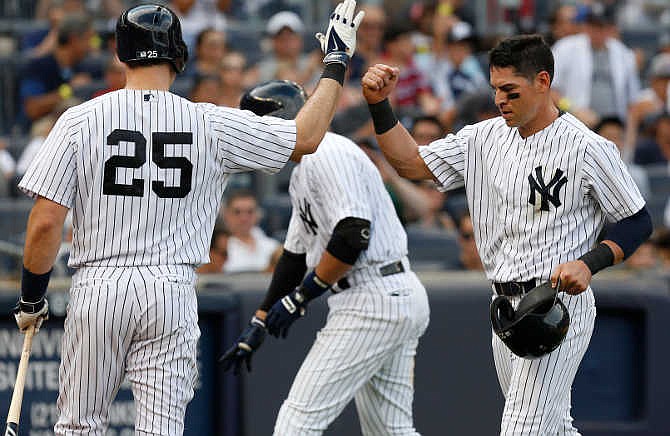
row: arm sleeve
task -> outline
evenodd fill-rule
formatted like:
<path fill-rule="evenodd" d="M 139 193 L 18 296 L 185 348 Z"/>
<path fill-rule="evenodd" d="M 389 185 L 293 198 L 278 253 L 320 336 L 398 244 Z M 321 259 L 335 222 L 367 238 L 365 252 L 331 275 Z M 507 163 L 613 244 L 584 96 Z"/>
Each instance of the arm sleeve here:
<path fill-rule="evenodd" d="M 587 144 L 585 152 L 583 168 L 583 176 L 587 191 L 598 203 L 610 221 L 619 221 L 635 214 L 644 207 L 645 202 L 621 158 L 618 150 L 612 142 L 603 140 Z"/>
<path fill-rule="evenodd" d="M 296 140 L 296 125 L 294 120 L 286 120 L 270 116 L 260 117 L 248 111 L 209 105 L 206 114 L 209 134 L 218 152 L 218 156 L 226 173 L 233 173 L 260 170 L 273 175 L 284 167 L 295 148 Z"/>
<path fill-rule="evenodd" d="M 259 308 L 268 312 L 275 302 L 292 292 L 301 282 L 307 270 L 305 254 L 299 254 L 284 250 L 276 266 L 267 292 L 264 300 L 261 304 Z"/>
<path fill-rule="evenodd" d="M 73 203 L 77 178 L 74 145 L 71 140 L 68 124 L 68 114 L 67 112 L 60 117 L 30 164 L 24 176 L 19 184 L 19 188 L 31 197 L 42 196 L 70 209 Z"/>
<path fill-rule="evenodd" d="M 434 177 L 440 184 L 440 190 L 444 191 L 464 186 L 464 179 L 465 163 L 469 137 L 474 133 L 474 126 L 466 126 L 456 134 L 449 134 L 445 138 L 437 140 L 426 146 L 419 147 L 419 153 L 432 173 Z"/>

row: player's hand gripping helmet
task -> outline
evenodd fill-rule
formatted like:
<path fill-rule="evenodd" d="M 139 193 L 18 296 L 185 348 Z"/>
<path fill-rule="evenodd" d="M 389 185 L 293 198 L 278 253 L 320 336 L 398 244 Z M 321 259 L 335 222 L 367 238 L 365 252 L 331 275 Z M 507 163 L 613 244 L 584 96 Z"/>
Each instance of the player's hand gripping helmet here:
<path fill-rule="evenodd" d="M 120 60 L 130 65 L 154 64 L 158 61 L 168 61 L 177 73 L 182 72 L 188 59 L 188 49 L 183 39 L 179 20 L 175 13 L 166 7 L 153 4 L 135 6 L 122 13 L 117 22 L 116 29 L 116 37 L 117 53 Z"/>
<path fill-rule="evenodd" d="M 242 97 L 240 103 L 240 109 L 249 110 L 260 116 L 268 115 L 286 119 L 294 119 L 304 104 L 307 98 L 305 91 L 301 86 L 294 82 L 287 80 L 274 80 L 262 83 L 247 91 Z"/>
<path fill-rule="evenodd" d="M 534 288 L 523 297 L 515 310 L 506 296 L 498 296 L 492 302 L 490 308 L 491 323 L 494 331 L 513 353 L 521 357 L 530 359 L 542 357 L 555 349 L 560 345 L 567 333 L 570 323 L 569 312 L 557 294 L 558 285 L 555 290 L 548 282 Z"/>

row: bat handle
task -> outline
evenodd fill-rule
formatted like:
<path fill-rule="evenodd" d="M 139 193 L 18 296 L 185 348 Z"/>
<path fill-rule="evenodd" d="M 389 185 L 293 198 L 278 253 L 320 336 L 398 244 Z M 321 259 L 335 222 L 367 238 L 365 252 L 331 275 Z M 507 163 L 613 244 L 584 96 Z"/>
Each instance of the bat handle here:
<path fill-rule="evenodd" d="M 7 424 L 5 432 L 5 436 L 18 436 L 18 427 L 27 369 L 32 344 L 32 340 L 35 332 L 35 325 L 28 327 L 25 334 L 23 346 L 16 379 L 7 419 Z"/>

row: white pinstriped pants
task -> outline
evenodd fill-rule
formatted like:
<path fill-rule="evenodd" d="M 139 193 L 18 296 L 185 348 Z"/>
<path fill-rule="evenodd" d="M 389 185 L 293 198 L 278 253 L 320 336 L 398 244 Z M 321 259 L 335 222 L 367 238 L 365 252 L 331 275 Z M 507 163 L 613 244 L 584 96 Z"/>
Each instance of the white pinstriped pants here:
<path fill-rule="evenodd" d="M 196 360 L 196 348 L 199 335 L 194 269 L 187 266 L 157 266 L 153 267 L 89 267 L 79 270 L 73 278 L 66 318 L 59 378 L 59 393 L 57 404 L 60 415 L 54 429 L 56 435 L 104 435 L 107 429 L 109 408 L 124 378 L 130 381 L 136 408 L 135 435 L 179 435 L 183 433 L 185 409 L 192 396 L 197 373 Z"/>
<path fill-rule="evenodd" d="M 428 300 L 423 286 L 412 271 L 372 280 L 329 297 L 330 310 L 326 325 L 319 332 L 291 387 L 288 397 L 281 406 L 274 431 L 274 436 L 306 436 L 321 435 L 351 400 L 355 399 L 363 435 L 377 436 L 392 435 L 414 436 L 418 434 L 414 428 L 412 415 L 414 359 L 419 338 L 427 327 L 429 316 Z"/>
<path fill-rule="evenodd" d="M 570 414 L 571 402 L 571 388 L 580 363 L 588 347 L 593 331 L 596 314 L 593 291 L 589 289 L 576 297 L 561 292 L 560 297 L 570 313 L 570 327 L 562 344 L 553 352 L 538 359 L 531 360 L 518 357 L 511 352 L 497 335 L 493 334 L 492 345 L 497 374 L 505 400 L 500 434 L 506 436 L 568 435 L 573 436 L 580 434 L 572 424 L 573 419 Z M 517 297 L 511 300 L 515 306 L 521 298 Z"/>

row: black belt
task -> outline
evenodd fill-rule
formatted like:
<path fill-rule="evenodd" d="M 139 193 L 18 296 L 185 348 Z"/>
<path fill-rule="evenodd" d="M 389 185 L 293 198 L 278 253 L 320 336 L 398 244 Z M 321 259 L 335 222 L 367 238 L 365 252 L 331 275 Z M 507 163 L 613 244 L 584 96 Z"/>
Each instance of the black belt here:
<path fill-rule="evenodd" d="M 530 279 L 532 280 L 521 282 L 493 282 L 493 286 L 495 290 L 498 295 L 511 296 L 519 296 L 524 294 L 528 292 L 535 287 L 537 282 L 536 279 Z"/>
<path fill-rule="evenodd" d="M 379 268 L 379 274 L 383 277 L 401 273 L 405 271 L 402 261 L 398 261 L 385 265 Z M 350 289 L 351 285 L 346 277 L 344 277 L 336 283 L 340 290 Z M 334 293 L 338 291 L 333 290 Z"/>

